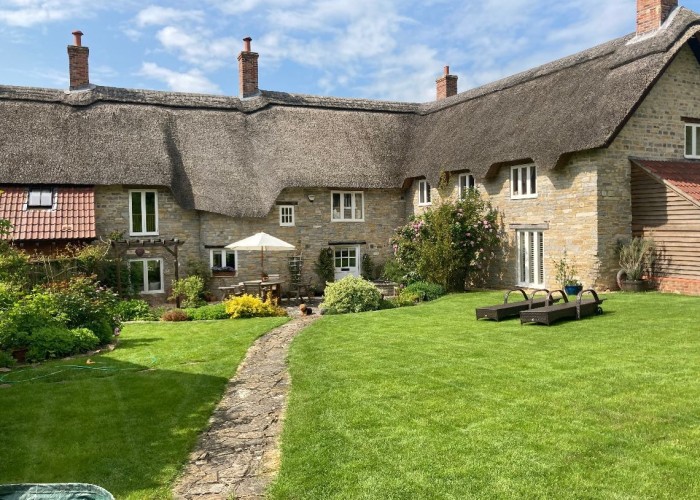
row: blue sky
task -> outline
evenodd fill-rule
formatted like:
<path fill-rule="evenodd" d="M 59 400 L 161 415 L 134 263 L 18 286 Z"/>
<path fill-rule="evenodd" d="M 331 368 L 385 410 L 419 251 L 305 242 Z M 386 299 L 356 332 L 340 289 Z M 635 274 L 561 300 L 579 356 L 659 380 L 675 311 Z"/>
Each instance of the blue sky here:
<path fill-rule="evenodd" d="M 71 32 L 77 28 L 84 32 L 83 44 L 90 47 L 90 82 L 110 86 L 237 95 L 237 56 L 245 36 L 253 37 L 253 50 L 260 52 L 260 87 L 264 89 L 311 94 L 423 102 L 434 99 L 434 81 L 447 63 L 459 78 L 459 91 L 478 86 L 634 31 L 636 0 L 333 0 L 214 0 L 155 2 L 127 0 L 0 0 L 0 84 L 60 88 L 68 87 L 66 45 L 72 42 Z M 700 0 L 680 0 L 681 5 L 700 12 Z"/>

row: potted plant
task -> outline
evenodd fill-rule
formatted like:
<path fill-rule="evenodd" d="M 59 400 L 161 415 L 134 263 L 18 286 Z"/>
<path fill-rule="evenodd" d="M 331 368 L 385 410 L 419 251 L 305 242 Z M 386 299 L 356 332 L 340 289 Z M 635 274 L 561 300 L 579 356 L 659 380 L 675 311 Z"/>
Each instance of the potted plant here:
<path fill-rule="evenodd" d="M 656 256 L 656 248 L 653 239 L 641 237 L 635 237 L 630 240 L 621 244 L 619 248 L 619 257 L 620 271 L 618 272 L 617 279 L 618 284 L 623 291 L 632 291 L 637 292 L 647 290 L 647 283 L 644 278 L 651 275 L 652 269 Z"/>
<path fill-rule="evenodd" d="M 230 266 L 214 266 L 211 268 L 212 276 L 217 277 L 235 277 L 236 272 L 234 268 Z"/>
<path fill-rule="evenodd" d="M 582 284 L 576 277 L 577 272 L 574 264 L 568 260 L 566 250 L 561 259 L 555 261 L 556 279 L 565 291 L 567 295 L 577 295 L 583 288 Z"/>

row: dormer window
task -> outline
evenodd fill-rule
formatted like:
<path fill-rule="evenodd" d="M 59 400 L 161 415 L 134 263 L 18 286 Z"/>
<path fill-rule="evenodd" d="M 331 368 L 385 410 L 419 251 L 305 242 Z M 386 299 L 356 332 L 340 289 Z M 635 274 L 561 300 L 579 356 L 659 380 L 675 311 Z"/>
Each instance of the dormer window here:
<path fill-rule="evenodd" d="M 419 201 L 418 206 L 427 206 L 431 205 L 431 187 L 427 180 L 420 180 L 418 184 L 419 197 Z"/>
<path fill-rule="evenodd" d="M 459 198 L 461 199 L 465 198 L 469 189 L 475 189 L 475 179 L 473 175 L 469 174 L 460 174 L 458 178 L 459 194 Z"/>
<path fill-rule="evenodd" d="M 54 190 L 51 188 L 30 188 L 28 194 L 27 209 L 49 209 L 53 207 Z"/>

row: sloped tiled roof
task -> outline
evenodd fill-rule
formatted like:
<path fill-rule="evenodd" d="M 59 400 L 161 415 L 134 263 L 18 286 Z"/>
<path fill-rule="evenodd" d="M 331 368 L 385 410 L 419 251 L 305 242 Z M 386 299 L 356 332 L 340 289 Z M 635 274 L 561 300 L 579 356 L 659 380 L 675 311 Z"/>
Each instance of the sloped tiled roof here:
<path fill-rule="evenodd" d="M 694 161 L 656 161 L 635 159 L 633 162 L 641 167 L 658 179 L 674 187 L 688 198 L 695 202 L 696 204 L 700 204 L 700 162 Z"/>
<path fill-rule="evenodd" d="M 0 237 L 16 241 L 39 240 L 58 240 L 91 239 L 96 237 L 95 218 L 94 188 L 85 186 L 75 187 L 56 187 L 53 208 L 43 208 L 27 209 L 28 190 L 27 186 L 0 186 L 0 219 L 8 219 L 13 227 L 9 235 Z"/>

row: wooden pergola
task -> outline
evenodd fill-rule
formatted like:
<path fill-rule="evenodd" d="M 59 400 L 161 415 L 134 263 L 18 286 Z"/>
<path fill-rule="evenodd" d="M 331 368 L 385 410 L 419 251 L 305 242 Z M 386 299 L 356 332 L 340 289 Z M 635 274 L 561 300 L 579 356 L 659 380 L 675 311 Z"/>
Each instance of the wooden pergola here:
<path fill-rule="evenodd" d="M 175 280 L 179 280 L 179 264 L 178 247 L 186 242 L 175 238 L 167 240 L 162 239 L 143 239 L 113 240 L 110 245 L 114 248 L 117 267 L 116 277 L 118 294 L 122 296 L 121 271 L 121 266 L 122 260 L 128 251 L 133 249 L 140 258 L 145 248 L 154 247 L 162 247 L 174 257 L 174 274 Z M 176 300 L 176 304 L 179 309 L 180 305 L 179 296 Z M 139 255 L 139 249 L 141 249 L 141 255 Z"/>

